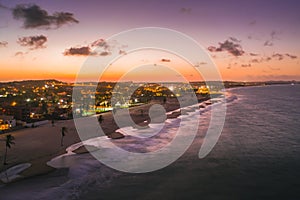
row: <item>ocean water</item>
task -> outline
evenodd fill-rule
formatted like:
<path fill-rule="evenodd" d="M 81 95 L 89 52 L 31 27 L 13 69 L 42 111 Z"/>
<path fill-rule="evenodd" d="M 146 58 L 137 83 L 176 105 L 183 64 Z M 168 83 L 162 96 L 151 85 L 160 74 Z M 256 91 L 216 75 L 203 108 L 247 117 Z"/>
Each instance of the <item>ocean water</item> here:
<path fill-rule="evenodd" d="M 201 109 L 200 122 L 197 135 L 192 144 L 180 158 L 170 165 L 162 169 L 153 172 L 137 174 L 124 173 L 110 168 L 100 163 L 89 154 L 76 155 L 71 152 L 82 144 L 75 144 L 68 148 L 68 153 L 61 157 L 53 159 L 50 164 L 58 168 L 69 168 L 59 170 L 54 173 L 19 182 L 5 187 L 0 188 L 0 199 L 84 199 L 88 200 L 109 199 L 300 199 L 300 104 L 300 85 L 278 85 L 272 86 L 239 88 L 228 90 L 226 119 L 222 133 L 217 143 L 213 149 L 205 158 L 199 159 L 198 154 L 209 124 L 211 106 Z M 167 120 L 168 128 L 162 131 L 158 136 L 137 145 L 131 145 L 131 137 L 119 144 L 128 150 L 137 151 L 150 151 L 164 146 L 171 140 L 178 125 L 179 119 Z M 105 138 L 100 137 L 84 142 L 84 143 L 104 148 L 111 148 L 111 143 Z M 182 116 L 181 120 L 192 129 L 196 128 L 194 122 L 196 114 L 190 111 L 189 115 Z M 150 125 L 150 129 L 143 131 L 144 137 L 153 134 L 149 130 L 156 131 L 160 125 Z M 135 130 L 127 127 L 124 131 L 136 134 Z M 118 155 L 106 159 L 114 159 L 118 163 Z M 225 105 L 224 101 L 220 106 Z"/>

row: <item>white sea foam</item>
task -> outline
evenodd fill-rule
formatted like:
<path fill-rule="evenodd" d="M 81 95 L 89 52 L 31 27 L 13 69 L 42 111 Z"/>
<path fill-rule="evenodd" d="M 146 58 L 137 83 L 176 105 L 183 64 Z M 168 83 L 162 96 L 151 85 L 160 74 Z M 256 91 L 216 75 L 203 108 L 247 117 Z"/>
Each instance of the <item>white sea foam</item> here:
<path fill-rule="evenodd" d="M 31 164 L 29 163 L 21 163 L 23 164 L 19 164 L 12 167 L 0 173 L 0 180 L 5 183 L 8 183 L 22 176 L 18 174 L 22 173 L 21 172 L 30 167 L 31 167 Z"/>
<path fill-rule="evenodd" d="M 123 133 L 123 134 L 141 138 L 148 138 L 154 136 L 159 132 L 163 132 L 165 134 L 160 134 L 160 136 L 153 141 L 145 140 L 145 144 L 142 143 L 138 144 L 134 144 L 133 148 L 137 149 L 137 146 L 143 146 L 145 145 L 151 146 L 147 143 L 151 143 L 153 145 L 153 149 L 157 149 L 157 145 L 160 147 L 165 142 L 160 140 L 170 141 L 167 139 L 172 139 L 173 135 L 171 133 L 177 130 L 179 123 L 189 124 L 193 129 L 193 121 L 197 119 L 195 117 L 208 111 L 211 110 L 212 107 L 222 103 L 227 103 L 234 101 L 238 97 L 231 95 L 226 98 L 225 102 L 223 98 L 216 98 L 212 104 L 199 109 L 199 105 L 205 105 L 206 102 L 210 102 L 210 100 L 195 105 L 187 106 L 181 109 L 187 111 L 187 115 L 180 115 L 178 118 L 168 119 L 163 123 L 159 123 L 149 124 L 149 128 L 141 129 L 136 129 L 132 127 L 123 127 L 117 130 L 117 132 Z M 73 159 L 70 159 L 70 157 L 79 156 L 72 152 L 84 145 L 95 146 L 93 147 L 99 148 L 100 151 L 104 151 L 108 148 L 115 148 L 116 146 L 105 135 L 100 137 L 93 138 L 71 145 L 66 149 L 67 153 L 54 158 L 46 164 L 50 166 L 57 168 L 64 168 L 69 167 L 73 165 Z M 126 136 L 122 141 L 120 148 L 126 148 L 131 141 Z M 177 109 L 178 110 L 168 112 L 168 114 L 172 114 L 173 112 L 177 112 L 181 110 Z M 108 157 L 107 159 L 117 159 L 115 154 L 112 158 Z M 191 109 L 196 109 L 192 112 Z M 123 142 L 124 146 L 121 146 Z M 148 149 L 151 150 L 152 148 Z"/>
<path fill-rule="evenodd" d="M 19 192 L 15 199 L 21 199 L 25 198 L 34 199 L 80 199 L 83 193 L 91 188 L 100 187 L 104 186 L 120 174 L 119 172 L 108 167 L 98 161 L 89 154 L 75 154 L 74 151 L 84 145 L 94 146 L 99 149 L 98 153 L 102 156 L 102 159 L 120 163 L 121 158 L 116 152 L 111 150 L 116 148 L 116 144 L 110 139 L 105 136 L 93 138 L 72 145 L 67 148 L 65 154 L 54 158 L 48 162 L 49 165 L 56 168 L 68 168 L 69 170 L 68 174 L 69 180 L 55 187 L 48 185 L 42 181 L 37 185 L 31 187 L 27 186 L 26 192 L 23 192 L 21 197 Z M 118 148 L 123 148 L 130 151 L 135 151 L 143 148 L 151 152 L 161 148 L 166 147 L 173 138 L 178 128 L 180 123 L 184 125 L 184 130 L 181 135 L 178 136 L 180 140 L 184 140 L 191 130 L 195 128 L 194 122 L 199 113 L 202 115 L 202 120 L 206 121 L 209 120 L 209 111 L 211 107 L 218 104 L 218 102 L 215 102 L 211 105 L 206 105 L 203 101 L 202 103 L 182 108 L 181 110 L 185 111 L 185 114 L 173 119 L 166 119 L 165 123 L 157 124 L 149 124 L 149 128 L 145 129 L 135 129 L 131 127 L 125 127 L 117 131 L 126 131 L 126 136 L 130 136 L 117 141 L 118 145 Z M 128 162 L 135 164 L 138 161 L 132 156 L 127 158 Z M 142 143 L 133 143 L 133 136 L 141 139 Z M 229 96 L 227 101 L 223 101 L 219 103 L 228 103 L 236 98 Z M 61 176 L 55 176 L 55 178 L 65 180 L 65 175 Z M 151 137 L 157 130 L 161 130 L 160 133 Z M 15 175 L 19 174 L 18 170 L 13 170 Z M 199 108 L 199 105 L 205 105 L 206 108 Z M 167 147 L 165 151 L 169 151 Z"/>
<path fill-rule="evenodd" d="M 94 146 L 100 150 L 96 152 L 101 156 L 102 160 L 108 160 L 111 162 L 119 162 L 124 159 L 117 153 L 116 146 L 112 141 L 105 136 L 93 138 L 71 145 L 66 149 L 67 153 L 57 157 L 48 162 L 48 165 L 57 168 L 69 168 L 69 174 L 70 180 L 58 188 L 53 188 L 42 195 L 42 197 L 47 196 L 52 198 L 67 199 L 79 197 L 81 192 L 91 184 L 95 184 L 95 182 L 100 182 L 100 185 L 113 177 L 118 175 L 119 173 L 105 166 L 88 154 L 75 154 L 74 151 L 84 145 Z M 185 107 L 180 109 L 187 111 L 185 115 L 181 115 L 177 118 L 172 119 L 168 119 L 163 123 L 159 123 L 149 124 L 149 128 L 141 129 L 136 129 L 132 127 L 124 127 L 116 130 L 128 136 L 132 136 L 144 139 L 141 143 L 132 143 L 132 137 L 124 137 L 118 144 L 119 144 L 118 148 L 123 148 L 130 151 L 135 151 L 146 147 L 147 151 L 155 151 L 166 146 L 174 136 L 174 132 L 178 130 L 179 123 L 183 124 L 185 128 L 184 134 L 180 135 L 179 138 L 183 140 L 190 131 L 189 130 L 195 129 L 194 122 L 199 114 L 202 115 L 211 110 L 213 106 L 228 103 L 236 100 L 236 96 L 229 95 L 231 96 L 226 96 L 226 100 L 221 98 L 214 101 L 211 105 L 207 105 L 203 102 L 199 104 Z M 126 158 L 134 167 L 135 158 L 130 156 Z M 168 115 L 181 110 L 179 110 L 169 112 Z M 199 109 L 199 105 L 204 105 L 205 107 Z M 81 188 L 78 190 L 74 190 L 74 188 Z M 150 139 L 146 138 L 153 137 Z"/>

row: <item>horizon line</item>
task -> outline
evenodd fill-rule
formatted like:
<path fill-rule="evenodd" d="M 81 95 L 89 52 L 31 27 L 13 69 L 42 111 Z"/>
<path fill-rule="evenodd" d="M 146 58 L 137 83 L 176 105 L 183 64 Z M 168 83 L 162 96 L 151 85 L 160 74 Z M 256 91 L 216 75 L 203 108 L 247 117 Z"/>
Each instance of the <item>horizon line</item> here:
<path fill-rule="evenodd" d="M 66 83 L 70 84 L 79 83 L 94 83 L 105 82 L 112 83 L 116 83 L 119 81 L 108 81 L 110 80 L 104 81 L 88 81 L 90 80 L 84 81 L 73 82 L 69 81 L 65 81 L 53 78 L 54 79 L 32 79 L 14 80 L 0 81 L 0 84 L 5 83 L 21 82 L 32 81 L 54 81 Z M 274 80 L 256 81 L 247 81 L 229 80 L 222 80 L 222 82 L 239 82 L 250 83 L 257 82 L 255 83 L 272 82 L 300 82 L 300 80 Z M 172 82 L 177 83 L 182 83 L 179 81 L 158 81 L 154 82 L 148 81 L 150 82 L 144 81 L 120 81 L 126 83 L 126 82 L 141 83 L 168 83 Z M 211 80 L 203 81 L 205 80 L 201 80 L 197 81 L 187 81 L 191 83 L 200 82 L 219 82 L 219 80 Z"/>

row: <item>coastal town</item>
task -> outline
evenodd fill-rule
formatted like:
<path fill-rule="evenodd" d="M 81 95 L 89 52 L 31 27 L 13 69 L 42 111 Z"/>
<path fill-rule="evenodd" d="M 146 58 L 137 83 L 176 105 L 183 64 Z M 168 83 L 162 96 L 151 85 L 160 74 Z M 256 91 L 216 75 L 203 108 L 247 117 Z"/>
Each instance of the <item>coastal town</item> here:
<path fill-rule="evenodd" d="M 189 84 L 183 83 L 178 83 L 174 82 L 161 84 L 155 83 L 139 83 L 129 82 L 123 83 L 107 82 L 95 83 L 91 82 L 79 83 L 68 83 L 55 80 L 31 80 L 27 81 L 22 81 L 6 82 L 0 83 L 0 129 L 1 133 L 16 130 L 26 127 L 33 127 L 44 123 L 48 123 L 49 120 L 59 120 L 72 119 L 73 115 L 85 116 L 107 112 L 119 107 L 131 107 L 147 103 L 153 100 L 163 100 L 167 98 L 175 98 L 181 96 L 183 92 L 192 91 L 201 96 L 212 95 L 220 91 L 219 84 L 215 82 L 193 82 Z M 294 81 L 282 82 L 231 82 L 227 81 L 223 83 L 225 88 L 279 84 L 294 84 Z M 82 100 L 79 106 L 72 101 L 72 95 L 74 86 L 78 90 Z M 119 97 L 114 102 L 110 101 L 113 95 Z M 89 105 L 86 103 L 88 99 L 93 99 L 93 103 Z M 73 109 L 73 105 L 78 107 Z"/>

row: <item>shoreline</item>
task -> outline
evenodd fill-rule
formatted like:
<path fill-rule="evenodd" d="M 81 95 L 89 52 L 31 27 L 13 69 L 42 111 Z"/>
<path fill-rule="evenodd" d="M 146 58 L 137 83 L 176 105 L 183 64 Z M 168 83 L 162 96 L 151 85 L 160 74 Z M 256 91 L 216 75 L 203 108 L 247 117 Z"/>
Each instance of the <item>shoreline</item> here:
<path fill-rule="evenodd" d="M 7 185 L 12 184 L 21 180 L 33 178 L 42 175 L 46 175 L 59 169 L 57 169 L 47 165 L 47 162 L 56 157 L 66 153 L 66 148 L 81 141 L 76 130 L 73 119 L 71 120 L 65 120 L 57 121 L 53 128 L 50 121 L 48 124 L 39 127 L 23 129 L 8 133 L 6 134 L 12 134 L 16 139 L 16 145 L 13 145 L 11 149 L 8 150 L 8 161 L 9 165 L 3 166 L 2 164 L 0 173 L 9 168 L 24 163 L 30 163 L 32 166 L 19 173 L 19 175 L 23 176 L 7 183 L 3 183 L 0 179 L 0 184 Z M 165 104 L 160 101 L 156 100 L 149 103 L 129 108 L 131 118 L 134 123 L 142 127 L 147 126 L 150 122 L 148 112 L 150 107 L 154 104 L 159 104 L 163 106 L 168 114 L 166 117 L 171 118 L 177 117 L 183 114 L 179 110 L 180 106 L 176 98 L 169 98 Z M 114 132 L 120 128 L 114 121 L 111 110 L 110 112 L 95 115 L 103 115 L 103 121 L 100 125 L 106 136 Z M 69 129 L 64 139 L 64 145 L 62 148 L 59 144 L 60 140 L 60 130 L 64 126 Z M 211 99 L 211 96 L 206 97 L 198 96 L 198 104 Z M 87 149 L 83 147 L 80 147 L 73 152 L 77 153 L 88 153 Z M 31 142 L 39 144 L 36 148 L 34 144 L 30 145 Z M 0 155 L 3 155 L 3 147 L 0 151 Z M 45 137 L 49 138 L 49 140 L 45 141 Z M 22 143 L 25 144 L 25 151 Z M 52 133 L 52 137 L 48 135 Z"/>

